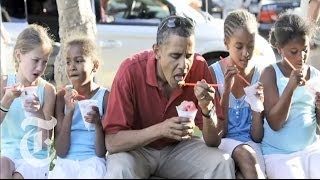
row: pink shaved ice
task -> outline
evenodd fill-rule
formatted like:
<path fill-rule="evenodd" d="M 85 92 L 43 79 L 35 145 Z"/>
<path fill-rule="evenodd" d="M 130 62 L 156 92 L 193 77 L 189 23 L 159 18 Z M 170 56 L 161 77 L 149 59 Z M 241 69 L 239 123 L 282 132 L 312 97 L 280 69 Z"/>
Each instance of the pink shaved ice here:
<path fill-rule="evenodd" d="M 179 106 L 181 110 L 186 111 L 196 111 L 197 109 L 193 101 L 183 101 Z"/>

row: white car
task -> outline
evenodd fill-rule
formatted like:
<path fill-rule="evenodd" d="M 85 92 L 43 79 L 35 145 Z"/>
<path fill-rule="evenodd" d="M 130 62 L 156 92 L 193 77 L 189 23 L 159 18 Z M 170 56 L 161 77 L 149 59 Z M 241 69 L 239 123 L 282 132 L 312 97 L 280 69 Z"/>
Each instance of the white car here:
<path fill-rule="evenodd" d="M 211 17 L 205 17 L 200 13 L 189 6 L 185 0 L 109 0 L 108 4 L 105 9 L 107 21 L 101 23 L 100 4 L 100 0 L 94 0 L 93 12 L 96 12 L 97 22 L 97 43 L 101 49 L 102 67 L 98 72 L 95 80 L 106 87 L 110 87 L 119 66 L 126 58 L 133 54 L 146 49 L 150 49 L 156 40 L 157 27 L 162 18 L 171 14 L 175 14 L 192 18 L 196 23 L 196 52 L 202 54 L 210 64 L 218 60 L 220 56 L 225 57 L 228 53 L 223 42 L 223 20 Z M 257 63 L 264 65 L 276 62 L 274 53 L 271 47 L 267 41 L 259 35 L 256 40 L 257 43 L 255 53 Z M 23 27 L 13 30 L 12 23 L 3 23 L 9 32 L 20 31 Z"/>

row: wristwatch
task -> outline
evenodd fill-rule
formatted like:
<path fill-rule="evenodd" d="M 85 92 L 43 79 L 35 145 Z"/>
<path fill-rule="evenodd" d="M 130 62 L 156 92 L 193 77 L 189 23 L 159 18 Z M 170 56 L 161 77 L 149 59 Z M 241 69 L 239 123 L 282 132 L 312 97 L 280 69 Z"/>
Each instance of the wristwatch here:
<path fill-rule="evenodd" d="M 213 106 L 209 111 L 207 114 L 204 114 L 201 110 L 202 115 L 207 118 L 211 118 L 215 113 L 215 106 Z"/>

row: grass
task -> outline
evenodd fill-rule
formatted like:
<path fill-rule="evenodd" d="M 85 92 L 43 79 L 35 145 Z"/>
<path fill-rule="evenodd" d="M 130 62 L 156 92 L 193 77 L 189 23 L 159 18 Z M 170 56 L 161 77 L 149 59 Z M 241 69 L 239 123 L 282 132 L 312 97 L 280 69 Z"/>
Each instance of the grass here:
<path fill-rule="evenodd" d="M 200 129 L 196 126 L 195 125 L 194 131 L 194 135 L 200 137 L 202 137 L 202 133 Z"/>

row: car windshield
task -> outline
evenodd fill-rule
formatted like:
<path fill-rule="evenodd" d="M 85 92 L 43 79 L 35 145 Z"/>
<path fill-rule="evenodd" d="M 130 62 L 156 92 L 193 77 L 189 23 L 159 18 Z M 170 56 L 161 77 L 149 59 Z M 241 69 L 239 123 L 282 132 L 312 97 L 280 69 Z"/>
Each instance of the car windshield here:
<path fill-rule="evenodd" d="M 26 16 L 25 5 L 25 1 L 23 0 L 14 0 L 16 1 L 10 0 L 1 0 L 1 11 L 2 21 L 5 22 L 26 22 Z"/>
<path fill-rule="evenodd" d="M 157 25 L 161 19 L 171 14 L 170 13 L 169 8 L 160 0 L 156 0 L 152 1 L 148 0 L 109 0 L 107 4 L 101 4 L 105 12 L 104 13 L 105 19 L 100 19 L 100 23 L 123 24 L 131 24 L 133 25 L 138 23 L 142 24 Z"/>

